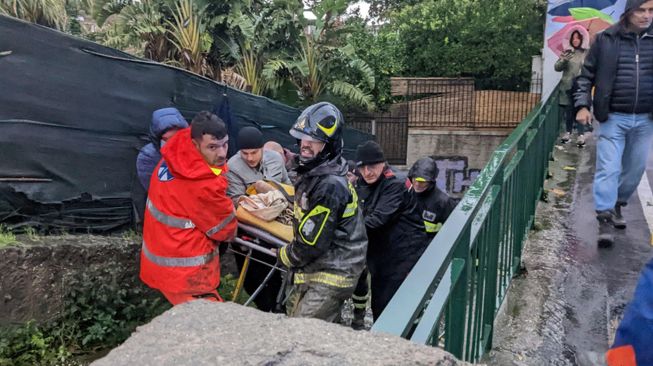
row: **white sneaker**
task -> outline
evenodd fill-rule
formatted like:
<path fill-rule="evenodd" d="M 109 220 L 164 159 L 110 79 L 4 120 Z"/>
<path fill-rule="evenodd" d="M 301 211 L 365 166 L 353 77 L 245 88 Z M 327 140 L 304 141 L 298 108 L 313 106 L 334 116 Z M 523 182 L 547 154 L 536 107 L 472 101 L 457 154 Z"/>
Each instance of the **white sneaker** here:
<path fill-rule="evenodd" d="M 586 141 L 586 139 L 585 134 L 581 134 L 579 135 L 578 136 L 576 142 L 579 147 L 583 147 L 585 145 Z"/>
<path fill-rule="evenodd" d="M 571 137 L 571 133 L 569 132 L 565 132 L 562 137 L 561 139 L 561 143 L 565 144 L 570 141 Z"/>

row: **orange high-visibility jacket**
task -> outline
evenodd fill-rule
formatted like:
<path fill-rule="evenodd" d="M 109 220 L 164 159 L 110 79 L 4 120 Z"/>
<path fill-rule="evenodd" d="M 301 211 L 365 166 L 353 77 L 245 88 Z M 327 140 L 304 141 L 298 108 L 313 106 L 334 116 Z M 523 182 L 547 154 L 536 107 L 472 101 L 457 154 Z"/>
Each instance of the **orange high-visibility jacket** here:
<path fill-rule="evenodd" d="M 156 167 L 151 179 L 146 208 L 141 256 L 141 267 L 140 278 L 149 286 L 163 291 L 179 293 L 201 294 L 213 291 L 218 287 L 220 279 L 220 270 L 218 248 L 218 242 L 229 241 L 234 237 L 237 226 L 234 208 L 231 200 L 226 196 L 227 182 L 225 175 L 228 166 L 212 167 L 207 164 L 192 142 L 189 128 L 180 131 L 171 138 L 161 150 L 163 158 Z"/>

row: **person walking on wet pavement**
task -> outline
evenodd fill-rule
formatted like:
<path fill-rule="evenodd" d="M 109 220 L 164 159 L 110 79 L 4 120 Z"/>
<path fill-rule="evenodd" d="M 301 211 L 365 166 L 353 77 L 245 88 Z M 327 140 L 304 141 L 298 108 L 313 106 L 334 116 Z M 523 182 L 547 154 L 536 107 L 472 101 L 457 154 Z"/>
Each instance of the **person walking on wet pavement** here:
<path fill-rule="evenodd" d="M 582 124 L 590 124 L 592 117 L 590 106 L 594 106 L 594 114 L 599 123 L 595 173 L 593 185 L 594 202 L 599 226 L 598 244 L 603 247 L 612 245 L 615 241 L 613 228 L 626 229 L 626 222 L 622 215 L 622 208 L 636 189 L 644 172 L 653 133 L 653 121 L 650 116 L 653 109 L 653 31 L 651 27 L 653 20 L 653 0 L 627 0 L 623 15 L 618 23 L 598 34 L 585 60 L 580 76 L 576 79 L 575 104 L 577 111 L 576 120 Z M 592 100 L 592 87 L 595 87 L 595 94 Z"/>
<path fill-rule="evenodd" d="M 580 73 L 586 53 L 586 51 L 589 47 L 589 36 L 583 27 L 577 29 L 572 28 L 567 36 L 566 47 L 565 51 L 561 54 L 559 59 L 554 66 L 555 71 L 562 72 L 562 77 L 560 83 L 560 88 L 559 105 L 563 111 L 566 129 L 561 141 L 563 144 L 570 141 L 575 126 L 578 134 L 576 142 L 579 147 L 585 146 L 585 125 L 576 122 L 575 118 L 573 98 L 573 81 Z"/>

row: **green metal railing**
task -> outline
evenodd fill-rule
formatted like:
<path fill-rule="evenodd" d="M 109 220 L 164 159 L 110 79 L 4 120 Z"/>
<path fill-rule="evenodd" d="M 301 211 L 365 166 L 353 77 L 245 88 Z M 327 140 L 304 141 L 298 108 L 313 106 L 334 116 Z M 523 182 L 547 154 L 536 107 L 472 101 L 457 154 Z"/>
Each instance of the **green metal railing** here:
<path fill-rule="evenodd" d="M 511 279 L 520 266 L 523 243 L 532 225 L 537 203 L 541 196 L 553 147 L 559 131 L 559 118 L 558 93 L 557 88 L 544 103 L 540 103 L 492 154 L 490 160 L 420 259 L 372 328 L 373 331 L 395 334 L 419 343 L 442 347 L 460 359 L 475 362 L 491 348 L 494 318 L 507 292 Z"/>

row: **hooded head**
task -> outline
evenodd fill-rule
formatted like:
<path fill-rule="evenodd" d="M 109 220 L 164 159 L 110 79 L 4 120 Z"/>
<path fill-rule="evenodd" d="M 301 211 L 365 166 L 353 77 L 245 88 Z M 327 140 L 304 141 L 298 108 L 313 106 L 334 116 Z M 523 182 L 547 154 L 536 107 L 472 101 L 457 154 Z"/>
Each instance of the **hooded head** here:
<path fill-rule="evenodd" d="M 565 38 L 567 40 L 564 45 L 565 50 L 584 49 L 589 49 L 589 43 L 590 37 L 588 32 L 583 26 L 578 26 L 570 29 Z"/>
<path fill-rule="evenodd" d="M 642 32 L 649 28 L 653 20 L 653 0 L 627 0 L 625 6 L 624 11 L 620 18 L 620 23 L 631 31 Z"/>
<path fill-rule="evenodd" d="M 437 165 L 433 159 L 429 157 L 423 157 L 415 162 L 409 171 L 408 176 L 416 193 L 420 193 L 428 190 L 435 185 L 438 173 Z"/>
<path fill-rule="evenodd" d="M 186 128 L 188 124 L 177 108 L 164 108 L 156 110 L 152 113 L 152 118 L 150 128 L 150 138 L 153 144 L 158 148 L 160 148 L 162 140 L 167 140 L 171 135 L 164 138 L 164 134 L 174 131 Z"/>
<path fill-rule="evenodd" d="M 635 10 L 644 3 L 648 1 L 649 0 L 627 0 L 625 6 L 622 16 L 626 16 L 629 14 L 626 14 Z"/>

